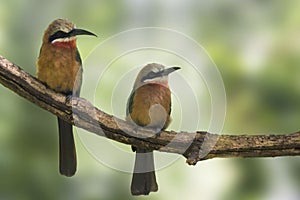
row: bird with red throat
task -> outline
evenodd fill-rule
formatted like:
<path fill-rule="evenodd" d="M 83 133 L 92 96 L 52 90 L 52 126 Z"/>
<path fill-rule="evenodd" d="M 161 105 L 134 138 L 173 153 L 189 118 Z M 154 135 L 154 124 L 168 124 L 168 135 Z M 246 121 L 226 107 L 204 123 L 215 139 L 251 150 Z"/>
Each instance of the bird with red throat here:
<path fill-rule="evenodd" d="M 42 82 L 55 91 L 66 95 L 79 96 L 82 80 L 82 62 L 76 44 L 76 35 L 84 35 L 97 36 L 93 33 L 82 29 L 77 29 L 71 21 L 64 19 L 56 19 L 47 28 L 44 33 L 42 44 L 37 62 L 37 78 Z M 59 144 L 59 170 L 61 174 L 69 177 L 74 175 L 77 167 L 76 154 L 72 125 L 60 118 L 58 118 Z"/>
<path fill-rule="evenodd" d="M 151 63 L 142 68 L 135 81 L 132 91 L 128 100 L 126 114 L 126 120 L 135 126 L 148 128 L 154 130 L 158 135 L 163 130 L 167 128 L 171 120 L 170 113 L 171 115 L 171 93 L 168 82 L 168 75 L 173 72 L 181 68 L 178 67 L 173 67 L 165 68 L 163 65 L 155 63 Z M 135 162 L 131 185 L 131 191 L 132 195 L 147 195 L 151 192 L 155 192 L 159 189 L 156 180 L 155 172 L 153 151 L 138 147 L 132 146 L 132 150 L 136 152 Z"/>

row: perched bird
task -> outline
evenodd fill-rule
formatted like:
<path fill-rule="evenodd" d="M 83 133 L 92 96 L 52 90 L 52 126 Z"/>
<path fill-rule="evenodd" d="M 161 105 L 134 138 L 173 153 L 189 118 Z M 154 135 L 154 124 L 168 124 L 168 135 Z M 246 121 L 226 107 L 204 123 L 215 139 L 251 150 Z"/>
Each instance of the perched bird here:
<path fill-rule="evenodd" d="M 44 33 L 42 44 L 37 62 L 37 75 L 38 79 L 46 84 L 50 88 L 66 95 L 70 95 L 79 96 L 82 79 L 82 63 L 76 44 L 76 35 L 89 35 L 96 36 L 96 35 L 88 31 L 81 29 L 76 29 L 73 23 L 64 19 L 55 19 L 48 27 Z M 76 173 L 76 153 L 72 129 L 72 125 L 59 118 L 58 117 L 59 137 L 59 166 L 61 175 L 72 176 Z"/>
<path fill-rule="evenodd" d="M 166 68 L 160 64 L 153 63 L 145 66 L 139 73 L 136 79 L 130 96 L 127 103 L 126 120 L 136 125 L 136 126 L 145 127 L 152 129 L 158 134 L 168 126 L 170 122 L 171 104 L 171 93 L 168 84 L 168 75 L 173 72 L 181 68 L 175 67 Z M 131 185 L 131 191 L 132 195 L 147 195 L 151 192 L 154 192 L 158 190 L 158 186 L 156 181 L 154 164 L 153 151 L 134 147 L 133 145 L 132 150 L 136 152 L 136 157 L 133 175 Z"/>

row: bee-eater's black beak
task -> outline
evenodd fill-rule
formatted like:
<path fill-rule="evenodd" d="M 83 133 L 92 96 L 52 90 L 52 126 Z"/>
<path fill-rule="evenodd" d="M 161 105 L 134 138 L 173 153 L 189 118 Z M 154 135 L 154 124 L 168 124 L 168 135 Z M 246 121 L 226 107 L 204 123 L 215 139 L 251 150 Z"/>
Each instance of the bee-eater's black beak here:
<path fill-rule="evenodd" d="M 75 29 L 71 30 L 71 31 L 67 33 L 62 31 L 58 31 L 49 37 L 49 42 L 52 42 L 57 39 L 68 38 L 78 35 L 87 35 L 96 36 L 96 37 L 98 36 L 93 33 L 82 29 Z"/>
<path fill-rule="evenodd" d="M 69 37 L 75 36 L 78 35 L 89 35 L 97 37 L 97 35 L 93 33 L 86 30 L 80 29 L 73 29 L 73 30 L 69 32 Z"/>
<path fill-rule="evenodd" d="M 147 74 L 146 76 L 142 77 L 141 81 L 144 82 L 145 80 L 149 80 L 154 79 L 160 77 L 168 76 L 171 73 L 181 68 L 179 67 L 171 67 L 166 69 L 165 69 L 158 72 L 152 72 L 152 71 Z"/>
<path fill-rule="evenodd" d="M 180 67 L 171 67 L 169 68 L 168 68 L 162 71 L 162 75 L 165 76 L 166 76 L 175 71 L 181 69 Z"/>

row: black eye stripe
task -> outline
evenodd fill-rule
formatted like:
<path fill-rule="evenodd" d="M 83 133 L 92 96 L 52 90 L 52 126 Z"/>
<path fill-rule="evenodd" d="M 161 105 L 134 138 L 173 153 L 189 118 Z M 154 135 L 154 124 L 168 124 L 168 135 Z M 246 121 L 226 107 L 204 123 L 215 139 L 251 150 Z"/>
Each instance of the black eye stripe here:
<path fill-rule="evenodd" d="M 66 38 L 70 36 L 70 33 L 68 33 L 61 31 L 57 31 L 56 33 L 52 34 L 49 38 L 49 42 L 51 42 L 55 40 L 56 39 L 62 38 Z"/>
<path fill-rule="evenodd" d="M 142 81 L 150 79 L 155 79 L 153 78 L 159 77 L 163 75 L 163 71 L 154 72 L 152 71 L 150 72 L 143 77 L 142 80 Z"/>

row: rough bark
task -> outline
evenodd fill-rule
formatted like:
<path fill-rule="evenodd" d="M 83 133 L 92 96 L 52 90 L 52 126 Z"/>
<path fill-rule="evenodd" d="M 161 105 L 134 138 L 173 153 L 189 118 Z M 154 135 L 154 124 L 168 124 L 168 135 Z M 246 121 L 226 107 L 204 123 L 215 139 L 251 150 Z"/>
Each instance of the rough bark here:
<path fill-rule="evenodd" d="M 40 107 L 65 120 L 79 127 L 101 136 L 126 144 L 149 149 L 172 153 L 180 154 L 186 157 L 188 164 L 194 165 L 199 161 L 219 157 L 264 157 L 287 156 L 296 156 L 300 155 L 300 132 L 288 134 L 244 135 L 213 134 L 205 132 L 199 132 L 192 133 L 184 132 L 164 131 L 159 135 L 153 136 L 152 130 L 143 129 L 134 127 L 126 122 L 111 115 L 105 113 L 95 107 L 89 102 L 83 98 L 68 97 L 62 94 L 55 92 L 47 87 L 34 77 L 27 73 L 19 67 L 0 55 L 0 83 L 11 90 Z"/>

